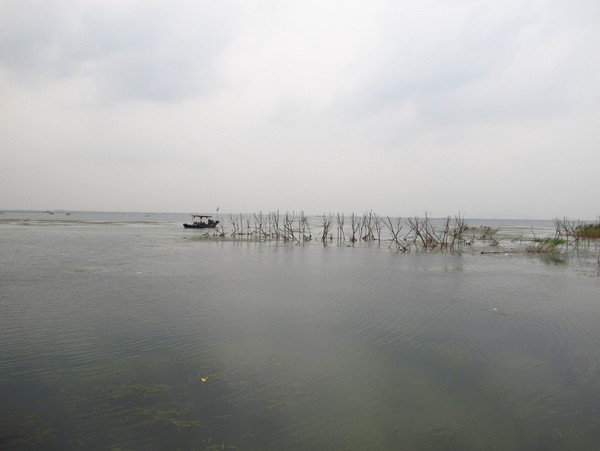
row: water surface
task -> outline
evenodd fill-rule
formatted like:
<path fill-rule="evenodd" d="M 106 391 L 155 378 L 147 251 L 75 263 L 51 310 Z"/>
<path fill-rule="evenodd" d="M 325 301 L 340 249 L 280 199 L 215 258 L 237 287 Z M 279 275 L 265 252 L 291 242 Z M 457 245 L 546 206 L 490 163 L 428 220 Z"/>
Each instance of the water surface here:
<path fill-rule="evenodd" d="M 592 271 L 578 271 L 577 262 L 555 262 L 514 254 L 390 253 L 386 246 L 330 246 L 207 240 L 182 229 L 178 217 L 75 214 L 56 219 L 57 214 L 45 221 L 6 221 L 0 225 L 2 265 L 0 280 L 0 447 L 8 449 L 322 449 L 343 450 L 496 449 L 593 449 L 600 440 L 599 280 Z"/>

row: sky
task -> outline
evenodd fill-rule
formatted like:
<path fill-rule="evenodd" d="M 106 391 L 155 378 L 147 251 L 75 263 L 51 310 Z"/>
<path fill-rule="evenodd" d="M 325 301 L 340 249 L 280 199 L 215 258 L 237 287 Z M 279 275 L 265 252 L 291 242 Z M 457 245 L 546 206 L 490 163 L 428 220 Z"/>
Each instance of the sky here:
<path fill-rule="evenodd" d="M 1 0 L 0 5 L 0 209 L 81 210 L 112 211 L 237 213 L 303 211 L 307 214 L 367 212 L 393 216 L 429 215 L 437 217 L 460 214 L 473 218 L 598 219 L 600 210 L 600 2 L 596 0 L 297 0 Z"/>

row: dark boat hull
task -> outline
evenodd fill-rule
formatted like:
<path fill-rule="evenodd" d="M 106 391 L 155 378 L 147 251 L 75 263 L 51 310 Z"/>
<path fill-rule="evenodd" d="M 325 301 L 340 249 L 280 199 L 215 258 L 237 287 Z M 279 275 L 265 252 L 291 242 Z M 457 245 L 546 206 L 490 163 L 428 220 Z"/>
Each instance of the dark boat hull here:
<path fill-rule="evenodd" d="M 185 223 L 184 225 L 183 223 L 184 228 L 202 229 L 205 228 L 215 228 L 217 224 L 218 223 L 208 224 L 189 224 Z"/>

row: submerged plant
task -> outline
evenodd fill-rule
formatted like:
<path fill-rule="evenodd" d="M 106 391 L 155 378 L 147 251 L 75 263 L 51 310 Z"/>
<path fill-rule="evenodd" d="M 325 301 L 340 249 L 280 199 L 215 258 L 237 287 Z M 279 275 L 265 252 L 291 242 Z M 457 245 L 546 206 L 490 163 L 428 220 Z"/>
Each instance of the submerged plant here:
<path fill-rule="evenodd" d="M 232 446 L 228 446 L 223 442 L 220 444 L 214 443 L 212 442 L 212 438 L 207 439 L 203 439 L 203 445 L 202 450 L 205 451 L 213 451 L 229 449 L 236 449 L 236 448 Z"/>
<path fill-rule="evenodd" d="M 162 384 L 150 385 L 131 384 L 129 385 L 119 385 L 107 389 L 108 398 L 112 401 L 119 401 L 133 399 L 146 399 L 156 397 L 165 394 L 171 390 L 170 386 Z"/>
<path fill-rule="evenodd" d="M 55 430 L 50 427 L 39 427 L 32 431 L 25 432 L 19 437 L 18 444 L 23 447 L 28 448 L 36 448 L 49 447 L 55 440 Z"/>
<path fill-rule="evenodd" d="M 152 408 L 138 408 L 136 411 L 136 416 L 138 419 L 138 425 L 170 429 L 175 429 L 179 431 L 190 428 L 197 428 L 202 427 L 200 421 L 183 418 L 187 412 L 173 409 L 162 409 L 154 407 Z"/>
<path fill-rule="evenodd" d="M 53 448 L 56 443 L 56 438 L 55 429 L 49 424 L 32 415 L 23 418 L 10 413 L 0 412 L 0 430 L 2 430 L 2 437 L 0 446 L 3 450 L 5 446 L 9 449 L 44 449 Z"/>

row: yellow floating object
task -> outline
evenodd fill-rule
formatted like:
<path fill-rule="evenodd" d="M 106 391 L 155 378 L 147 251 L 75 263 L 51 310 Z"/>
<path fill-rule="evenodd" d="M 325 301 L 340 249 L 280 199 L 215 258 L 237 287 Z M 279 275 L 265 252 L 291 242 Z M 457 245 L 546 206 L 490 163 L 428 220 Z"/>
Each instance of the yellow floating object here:
<path fill-rule="evenodd" d="M 209 377 L 204 377 L 200 378 L 201 381 L 204 382 L 208 381 Z"/>

